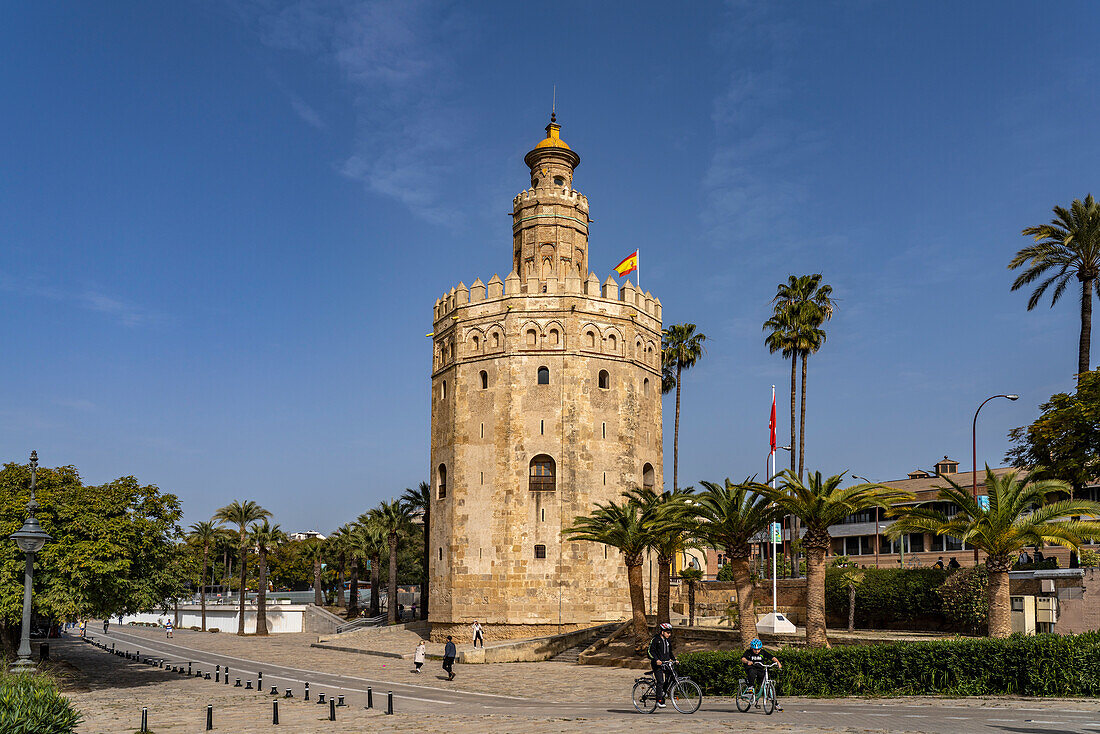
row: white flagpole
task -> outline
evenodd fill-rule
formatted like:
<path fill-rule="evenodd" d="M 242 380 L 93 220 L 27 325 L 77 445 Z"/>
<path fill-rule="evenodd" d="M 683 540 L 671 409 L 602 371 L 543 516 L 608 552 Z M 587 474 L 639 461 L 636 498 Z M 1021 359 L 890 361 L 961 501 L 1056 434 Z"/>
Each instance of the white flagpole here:
<path fill-rule="evenodd" d="M 776 550 L 774 534 L 774 520 L 769 528 L 769 541 L 771 545 L 772 555 L 772 568 L 773 614 L 777 614 L 777 587 L 776 558 L 777 554 Z M 775 486 L 775 449 L 773 448 L 771 452 L 772 472 L 771 482 L 774 490 Z M 773 384 L 773 407 L 775 404 L 775 387 Z"/>
<path fill-rule="evenodd" d="M 640 248 L 636 248 L 636 278 L 638 289 L 644 293 L 641 288 L 640 283 Z"/>

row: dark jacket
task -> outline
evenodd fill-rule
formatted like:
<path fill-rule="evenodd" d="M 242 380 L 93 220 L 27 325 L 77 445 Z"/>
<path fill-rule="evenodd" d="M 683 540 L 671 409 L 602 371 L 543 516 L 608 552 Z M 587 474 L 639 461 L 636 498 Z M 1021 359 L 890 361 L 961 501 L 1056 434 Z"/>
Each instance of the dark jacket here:
<path fill-rule="evenodd" d="M 648 653 L 648 657 L 652 663 L 658 660 L 665 662 L 675 658 L 671 650 L 670 640 L 666 639 L 658 632 L 649 645 Z"/>
<path fill-rule="evenodd" d="M 452 642 L 448 642 L 445 646 L 444 654 L 444 658 L 448 658 L 455 659 L 457 656 L 457 652 L 455 644 Z"/>

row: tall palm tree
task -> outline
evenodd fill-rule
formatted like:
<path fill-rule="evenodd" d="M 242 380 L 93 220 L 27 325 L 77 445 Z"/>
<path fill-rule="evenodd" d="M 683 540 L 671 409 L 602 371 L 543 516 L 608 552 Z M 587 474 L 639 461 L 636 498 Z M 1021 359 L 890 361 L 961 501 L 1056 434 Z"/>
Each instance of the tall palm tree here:
<path fill-rule="evenodd" d="M 658 567 L 657 612 L 657 624 L 670 623 L 670 583 L 672 563 L 676 554 L 683 551 L 690 533 L 695 526 L 686 500 L 692 495 L 692 488 L 671 492 L 658 492 L 651 488 L 635 488 L 622 494 L 624 498 L 639 505 L 647 519 L 651 550 L 656 554 Z"/>
<path fill-rule="evenodd" d="M 259 578 L 257 600 L 257 615 L 256 634 L 262 636 L 268 635 L 269 631 L 266 618 L 266 596 L 268 583 L 267 578 L 268 569 L 267 562 L 268 552 L 286 541 L 287 537 L 278 524 L 271 525 L 269 520 L 265 518 L 262 523 L 252 523 L 250 530 L 250 540 L 257 550 Z"/>
<path fill-rule="evenodd" d="M 790 394 L 790 470 L 795 471 L 797 464 L 797 435 L 796 431 L 797 389 L 797 368 L 799 352 L 799 339 L 792 309 L 777 309 L 763 325 L 764 331 L 768 332 L 765 338 L 765 343 L 771 353 L 781 352 L 783 359 L 791 359 Z"/>
<path fill-rule="evenodd" d="M 746 648 L 757 635 L 752 579 L 750 569 L 751 543 L 754 536 L 767 531 L 772 523 L 780 517 L 780 513 L 763 491 L 767 487 L 750 479 L 734 484 L 727 478 L 724 485 L 705 481 L 701 482 L 705 490 L 693 500 L 698 523 L 696 534 L 711 547 L 724 549 L 731 567 L 737 592 L 741 641 Z"/>
<path fill-rule="evenodd" d="M 681 569 L 680 574 L 681 579 L 688 585 L 688 592 L 689 626 L 694 626 L 695 614 L 695 593 L 698 583 L 703 579 L 703 573 L 701 569 L 688 567 Z"/>
<path fill-rule="evenodd" d="M 337 528 L 328 538 L 331 553 L 336 562 L 337 572 L 337 607 L 342 607 L 347 611 L 350 597 L 345 600 L 344 591 L 344 573 L 347 557 L 347 541 L 350 534 L 350 526 L 346 524 Z"/>
<path fill-rule="evenodd" d="M 634 633 L 635 649 L 640 649 L 648 641 L 649 631 L 646 617 L 642 570 L 645 553 L 651 542 L 649 527 L 650 523 L 643 510 L 637 503 L 624 500 L 620 503 L 597 503 L 589 515 L 575 517 L 571 527 L 566 530 L 567 539 L 593 542 L 616 548 L 621 552 L 626 567 Z"/>
<path fill-rule="evenodd" d="M 1021 235 L 1033 237 L 1034 243 L 1018 251 L 1008 265 L 1009 270 L 1027 266 L 1011 285 L 1013 292 L 1044 277 L 1029 298 L 1027 309 L 1031 310 L 1038 304 L 1045 292 L 1051 285 L 1055 286 L 1051 299 L 1051 308 L 1059 300 L 1069 285 L 1072 277 L 1081 283 L 1080 323 L 1077 375 L 1089 372 L 1092 311 L 1092 296 L 1100 271 L 1100 204 L 1089 193 L 1084 201 L 1074 200 L 1069 209 L 1059 206 L 1052 208 L 1055 216 L 1049 224 L 1026 227 Z"/>
<path fill-rule="evenodd" d="M 319 607 L 324 605 L 324 599 L 322 585 L 322 566 L 325 556 L 324 542 L 318 538 L 310 538 L 305 541 L 303 548 L 303 554 L 306 560 L 310 562 L 313 570 L 314 604 Z"/>
<path fill-rule="evenodd" d="M 899 517 L 886 531 L 887 537 L 896 538 L 908 532 L 927 532 L 955 537 L 985 552 L 988 572 L 989 634 L 994 637 L 1006 637 L 1011 633 L 1009 583 L 1009 570 L 1022 548 L 1052 543 L 1077 551 L 1084 540 L 1100 539 L 1100 521 L 1073 519 L 1080 516 L 1100 517 L 1100 503 L 1074 499 L 1050 501 L 1052 497 L 1070 494 L 1070 485 L 1058 480 L 1023 481 L 1014 470 L 998 477 L 986 466 L 987 509 L 977 504 L 970 490 L 943 476 L 950 486 L 940 488 L 938 499 L 951 503 L 959 510 L 952 517 L 926 507 L 907 507 L 890 509 L 887 514 Z"/>
<path fill-rule="evenodd" d="M 202 570 L 200 578 L 201 630 L 206 632 L 206 599 L 205 588 L 207 571 L 209 564 L 209 551 L 218 538 L 219 529 L 214 522 L 198 522 L 191 525 L 188 540 L 193 544 L 202 548 L 203 552 Z"/>
<path fill-rule="evenodd" d="M 687 323 L 670 325 L 662 334 L 662 391 L 667 394 L 674 386 L 676 394 L 675 405 L 673 491 L 678 490 L 678 443 L 682 378 L 683 371 L 692 368 L 705 354 L 704 344 L 706 337 L 703 333 L 696 333 L 696 324 Z M 674 375 L 674 385 L 669 380 Z"/>
<path fill-rule="evenodd" d="M 776 504 L 780 512 L 797 517 L 807 528 L 802 543 L 807 559 L 807 614 L 806 637 L 809 648 L 827 646 L 824 602 L 825 580 L 825 556 L 831 541 L 829 527 L 840 523 L 851 514 L 875 507 L 889 507 L 894 503 L 913 498 L 910 493 L 875 484 L 861 484 L 841 489 L 844 474 L 824 478 L 820 471 L 808 474 L 804 484 L 793 472 L 785 471 L 779 475 L 781 483 L 776 489 L 763 484 L 758 490 Z"/>
<path fill-rule="evenodd" d="M 375 508 L 359 516 L 356 522 L 357 532 L 359 533 L 362 546 L 370 567 L 370 598 L 368 616 L 377 617 L 380 613 L 380 572 L 382 555 L 388 551 L 386 534 L 378 520 L 379 509 Z"/>
<path fill-rule="evenodd" d="M 393 624 L 397 623 L 398 599 L 397 558 L 398 545 L 401 539 L 408 536 L 412 530 L 411 516 L 407 507 L 404 503 L 398 500 L 393 500 L 386 502 L 382 502 L 375 517 L 379 527 L 385 533 L 389 551 L 388 610 L 388 623 Z"/>
<path fill-rule="evenodd" d="M 232 571 L 232 553 L 238 546 L 236 534 L 232 531 L 226 528 L 218 527 L 218 535 L 215 541 L 215 549 L 223 555 L 220 577 L 226 589 L 226 594 L 231 593 Z"/>
<path fill-rule="evenodd" d="M 416 490 L 406 488 L 401 500 L 409 507 L 410 513 L 422 513 L 423 531 L 422 577 L 420 593 L 420 620 L 428 620 L 430 545 L 430 512 L 431 488 L 429 482 L 421 482 Z"/>
<path fill-rule="evenodd" d="M 245 501 L 234 500 L 231 504 L 221 508 L 214 515 L 215 520 L 226 522 L 239 527 L 240 574 L 238 635 L 243 636 L 245 632 L 245 609 L 247 558 L 247 529 L 250 524 L 271 516 L 270 512 L 251 500 Z"/>
<path fill-rule="evenodd" d="M 359 561 L 365 556 L 360 528 L 354 524 L 347 526 L 342 538 L 345 558 L 348 562 L 349 572 L 349 591 L 346 612 L 346 618 L 350 620 L 359 617 Z"/>

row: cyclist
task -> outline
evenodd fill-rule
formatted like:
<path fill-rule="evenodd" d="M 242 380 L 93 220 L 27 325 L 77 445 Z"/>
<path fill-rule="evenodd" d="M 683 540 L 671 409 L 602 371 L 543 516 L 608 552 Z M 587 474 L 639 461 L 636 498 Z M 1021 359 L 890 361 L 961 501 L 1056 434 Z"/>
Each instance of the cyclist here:
<path fill-rule="evenodd" d="M 657 704 L 658 708 L 665 708 L 665 686 L 666 678 L 665 671 L 663 666 L 671 660 L 676 659 L 671 649 L 670 640 L 672 633 L 672 626 L 668 623 L 662 623 L 659 627 L 649 646 L 648 655 L 655 682 L 658 697 Z"/>
<path fill-rule="evenodd" d="M 763 648 L 762 642 L 758 639 L 753 639 L 748 650 L 743 654 L 741 661 L 746 667 L 746 678 L 749 685 L 755 693 L 757 686 L 763 683 L 764 670 L 761 666 L 767 662 L 775 662 L 780 670 L 783 666 L 774 655 Z M 779 711 L 783 710 L 777 699 L 775 703 L 775 710 Z M 757 697 L 756 704 L 757 708 L 761 705 L 761 697 Z"/>

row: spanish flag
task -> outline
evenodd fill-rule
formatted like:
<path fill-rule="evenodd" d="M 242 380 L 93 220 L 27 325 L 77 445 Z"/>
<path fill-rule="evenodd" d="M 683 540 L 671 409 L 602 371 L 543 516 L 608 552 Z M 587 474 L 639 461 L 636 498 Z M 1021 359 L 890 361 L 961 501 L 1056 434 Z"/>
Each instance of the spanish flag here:
<path fill-rule="evenodd" d="M 622 277 L 634 272 L 638 269 L 638 262 L 639 252 L 637 249 L 629 255 L 618 264 L 615 268 L 618 276 Z"/>

